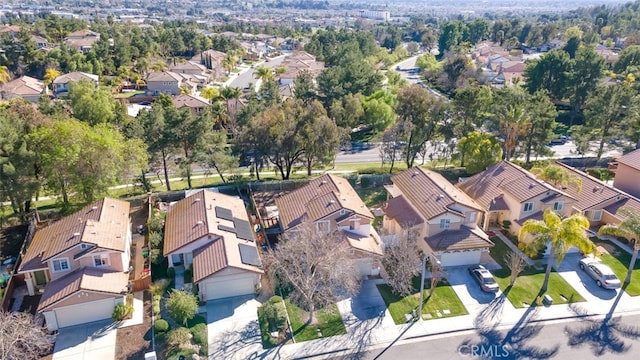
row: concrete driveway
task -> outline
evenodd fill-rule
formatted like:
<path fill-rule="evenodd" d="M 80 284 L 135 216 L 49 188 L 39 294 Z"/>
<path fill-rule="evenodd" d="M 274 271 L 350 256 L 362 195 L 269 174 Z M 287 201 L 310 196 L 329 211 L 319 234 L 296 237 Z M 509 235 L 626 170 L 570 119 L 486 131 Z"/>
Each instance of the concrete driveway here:
<path fill-rule="evenodd" d="M 115 359 L 117 324 L 110 320 L 106 320 L 86 324 L 59 329 L 54 349 L 53 360 L 111 360 Z"/>
<path fill-rule="evenodd" d="M 257 313 L 257 308 L 262 305 L 252 296 L 242 296 L 209 301 L 206 306 L 207 317 L 209 359 L 245 359 L 254 354 L 262 352 L 261 338 Z"/>
<path fill-rule="evenodd" d="M 589 302 L 607 301 L 613 301 L 617 294 L 622 289 L 613 290 L 605 289 L 597 286 L 596 281 L 592 278 L 584 271 L 579 268 L 579 261 L 583 256 L 579 253 L 571 253 L 566 255 L 560 266 L 555 268 L 564 279 Z"/>

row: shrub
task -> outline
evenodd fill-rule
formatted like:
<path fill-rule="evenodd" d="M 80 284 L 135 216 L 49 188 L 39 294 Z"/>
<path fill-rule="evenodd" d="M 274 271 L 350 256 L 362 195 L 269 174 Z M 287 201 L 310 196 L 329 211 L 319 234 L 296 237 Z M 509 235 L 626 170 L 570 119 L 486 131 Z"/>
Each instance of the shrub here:
<path fill-rule="evenodd" d="M 280 330 L 284 329 L 286 325 L 286 311 L 284 307 L 281 303 L 273 303 L 269 302 L 263 305 L 263 312 L 269 324 L 269 331 Z"/>
<path fill-rule="evenodd" d="M 170 266 L 167 270 L 167 276 L 169 279 L 173 279 L 175 276 L 175 268 L 171 267 Z"/>
<path fill-rule="evenodd" d="M 121 321 L 123 320 L 132 313 L 133 309 L 133 307 L 129 305 L 122 303 L 116 305 L 112 314 L 112 318 L 116 321 Z"/>
<path fill-rule="evenodd" d="M 163 319 L 160 319 L 155 322 L 154 327 L 156 332 L 161 333 L 167 332 L 170 328 L 170 327 L 167 321 Z"/>
<path fill-rule="evenodd" d="M 149 290 L 154 297 L 158 296 L 162 296 L 170 282 L 166 279 L 161 279 L 154 282 L 149 286 Z"/>
<path fill-rule="evenodd" d="M 169 332 L 167 338 L 167 344 L 171 347 L 181 347 L 189 343 L 191 338 L 191 334 L 188 329 L 183 327 L 179 327 Z"/>
<path fill-rule="evenodd" d="M 198 309 L 198 305 L 197 298 L 193 294 L 180 290 L 173 290 L 167 300 L 167 309 L 171 317 L 179 323 L 186 325 L 188 320 L 194 317 Z"/>
<path fill-rule="evenodd" d="M 193 337 L 193 341 L 195 344 L 200 346 L 200 355 L 208 355 L 208 342 L 207 327 L 204 323 L 199 323 L 192 327 L 190 331 Z"/>
<path fill-rule="evenodd" d="M 154 315 L 158 316 L 160 313 L 161 312 L 160 303 L 158 302 L 153 304 L 153 311 Z"/>
<path fill-rule="evenodd" d="M 163 229 L 164 225 L 164 217 L 158 213 L 154 213 L 148 221 L 147 224 L 147 228 L 149 233 L 155 232 L 156 233 L 161 233 Z"/>
<path fill-rule="evenodd" d="M 511 225 L 511 221 L 507 220 L 504 220 L 502 223 L 502 227 L 503 229 L 508 231 L 509 230 Z"/>
<path fill-rule="evenodd" d="M 184 283 L 192 283 L 193 281 L 193 275 L 192 270 L 188 269 L 187 268 L 184 272 Z"/>
<path fill-rule="evenodd" d="M 163 241 L 163 237 L 162 233 L 158 232 L 153 232 L 149 233 L 149 242 L 152 248 L 157 249 L 162 248 Z"/>
<path fill-rule="evenodd" d="M 268 303 L 272 304 L 281 303 L 283 300 L 283 298 L 277 295 L 273 295 L 268 301 Z"/>

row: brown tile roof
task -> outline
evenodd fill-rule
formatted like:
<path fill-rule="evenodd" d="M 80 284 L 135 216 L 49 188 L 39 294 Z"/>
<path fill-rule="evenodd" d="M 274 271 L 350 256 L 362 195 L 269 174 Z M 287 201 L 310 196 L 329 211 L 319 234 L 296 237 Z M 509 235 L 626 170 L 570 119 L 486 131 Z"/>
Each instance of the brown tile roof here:
<path fill-rule="evenodd" d="M 616 160 L 619 163 L 626 165 L 635 169 L 640 170 L 640 149 L 638 149 L 630 152 L 620 157 Z"/>
<path fill-rule="evenodd" d="M 494 243 L 488 239 L 487 235 L 478 228 L 473 229 L 463 225 L 461 225 L 459 230 L 446 230 L 439 233 L 434 236 L 426 237 L 425 240 L 431 249 L 435 251 L 446 251 L 465 250 L 486 248 L 494 246 Z"/>
<path fill-rule="evenodd" d="M 249 222 L 249 218 L 243 200 L 239 198 L 207 190 L 201 190 L 179 201 L 171 206 L 167 213 L 165 225 L 164 254 L 179 253 L 180 249 L 196 241 L 204 240 L 202 246 L 194 251 L 194 279 L 203 279 L 228 266 L 255 272 L 263 273 L 259 267 L 243 263 L 239 248 L 240 244 L 256 248 L 255 240 L 251 241 L 240 238 L 236 232 L 237 228 L 234 219 Z M 254 236 L 253 227 L 250 236 Z"/>
<path fill-rule="evenodd" d="M 379 236 L 375 230 L 371 229 L 369 236 L 345 230 L 343 233 L 351 247 L 365 252 L 373 254 L 383 256 L 382 242 Z"/>
<path fill-rule="evenodd" d="M 561 166 L 568 170 L 572 174 L 578 177 L 582 183 L 582 187 L 580 192 L 578 192 L 576 186 L 571 184 L 561 189 L 577 200 L 573 206 L 582 211 L 587 210 L 599 204 L 609 201 L 614 200 L 619 196 L 622 198 L 630 196 L 581 171 L 560 162 L 556 162 L 556 164 Z"/>
<path fill-rule="evenodd" d="M 373 219 L 373 215 L 346 179 L 330 174 L 326 174 L 311 181 L 306 185 L 287 194 L 276 199 L 275 202 L 279 212 L 280 222 L 285 231 L 299 225 L 303 220 L 307 215 L 310 221 L 314 222 L 332 213 L 341 209 L 349 210 L 357 214 L 368 218 Z"/>
<path fill-rule="evenodd" d="M 179 109 L 184 107 L 193 108 L 203 108 L 211 105 L 204 99 L 191 95 L 186 94 L 182 94 L 173 97 L 173 102 L 176 108 Z"/>
<path fill-rule="evenodd" d="M 92 31 L 88 29 L 84 29 L 82 30 L 76 31 L 68 34 L 65 38 L 66 39 L 73 39 L 90 37 L 93 38 L 99 38 L 100 34 L 96 32 Z"/>
<path fill-rule="evenodd" d="M 619 209 L 623 207 L 628 207 L 640 212 L 640 200 L 634 197 L 629 197 L 619 200 L 612 204 L 605 207 L 604 210 L 620 218 L 624 218 L 625 216 L 621 214 L 618 214 Z"/>
<path fill-rule="evenodd" d="M 95 247 L 125 252 L 127 234 L 130 229 L 129 210 L 130 206 L 128 202 L 109 198 L 104 198 L 86 206 L 78 212 L 63 218 L 46 227 L 37 230 L 24 256 L 19 272 L 45 268 L 44 262 L 69 249 L 81 243 L 93 244 Z"/>
<path fill-rule="evenodd" d="M 37 79 L 27 76 L 22 76 L 6 83 L 0 87 L 0 91 L 7 94 L 11 94 L 17 96 L 33 95 L 37 95 L 42 94 L 44 90 L 44 86 L 43 82 Z"/>
<path fill-rule="evenodd" d="M 11 32 L 17 33 L 20 32 L 21 28 L 20 26 L 14 25 L 2 25 L 4 26 L 0 27 L 0 33 Z"/>
<path fill-rule="evenodd" d="M 170 67 L 170 70 L 176 72 L 174 71 L 181 70 L 198 70 L 203 72 L 206 71 L 206 67 L 198 63 L 191 61 L 185 61 L 187 62 L 177 63 L 177 64 Z"/>
<path fill-rule="evenodd" d="M 523 218 L 514 221 L 521 226 L 528 220 L 532 219 L 533 220 L 543 220 L 543 213 L 542 211 L 538 211 L 534 213 Z"/>
<path fill-rule="evenodd" d="M 82 72 L 70 72 L 72 73 L 65 74 L 57 77 L 53 82 L 55 84 L 62 84 L 70 82 L 76 82 L 84 79 L 95 82 L 99 81 L 98 75 L 91 74 Z"/>
<path fill-rule="evenodd" d="M 383 211 L 386 216 L 395 220 L 403 227 L 411 226 L 423 223 L 424 222 L 422 218 L 407 201 L 404 196 L 400 195 L 392 198 L 385 202 L 382 206 Z"/>
<path fill-rule="evenodd" d="M 557 192 L 558 190 L 539 180 L 535 176 L 524 169 L 514 164 L 507 161 L 503 161 L 489 167 L 484 171 L 473 176 L 456 185 L 462 190 L 477 201 L 481 206 L 488 210 L 507 210 L 508 207 L 502 198 L 503 194 L 507 192 L 517 200 L 522 202 L 549 191 Z"/>
<path fill-rule="evenodd" d="M 391 179 L 395 187 L 399 189 L 408 202 L 420 213 L 423 218 L 427 220 L 449 211 L 457 211 L 453 208 L 457 203 L 475 209 L 482 210 L 481 206 L 477 204 L 474 200 L 462 191 L 454 186 L 441 175 L 437 173 L 418 167 L 414 167 L 393 176 Z"/>
<path fill-rule="evenodd" d="M 123 272 L 107 271 L 91 267 L 85 267 L 77 270 L 47 284 L 38 306 L 38 311 L 43 311 L 54 306 L 58 302 L 83 290 L 111 294 L 124 295 L 128 290 L 129 275 Z"/>
<path fill-rule="evenodd" d="M 179 81 L 177 82 L 183 81 L 184 77 L 177 73 L 169 71 L 162 71 L 160 72 L 152 72 L 147 75 L 147 82 L 152 81 L 159 81 L 168 82 Z"/>

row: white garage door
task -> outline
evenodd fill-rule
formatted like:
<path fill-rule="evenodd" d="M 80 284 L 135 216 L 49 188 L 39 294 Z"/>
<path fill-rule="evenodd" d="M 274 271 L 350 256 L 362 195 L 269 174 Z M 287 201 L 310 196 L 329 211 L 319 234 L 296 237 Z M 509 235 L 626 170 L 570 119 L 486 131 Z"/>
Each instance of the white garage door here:
<path fill-rule="evenodd" d="M 210 300 L 223 298 L 243 295 L 254 294 L 254 286 L 253 277 L 246 277 L 227 281 L 217 282 L 212 281 L 204 283 L 206 294 L 206 300 Z"/>
<path fill-rule="evenodd" d="M 481 250 L 476 251 L 456 252 L 442 254 L 441 259 L 441 264 L 444 266 L 459 266 L 466 265 L 479 264 L 481 257 Z"/>
<path fill-rule="evenodd" d="M 111 318 L 115 306 L 115 302 L 113 298 L 101 300 L 60 308 L 54 310 L 57 320 L 59 328 L 97 321 Z"/>

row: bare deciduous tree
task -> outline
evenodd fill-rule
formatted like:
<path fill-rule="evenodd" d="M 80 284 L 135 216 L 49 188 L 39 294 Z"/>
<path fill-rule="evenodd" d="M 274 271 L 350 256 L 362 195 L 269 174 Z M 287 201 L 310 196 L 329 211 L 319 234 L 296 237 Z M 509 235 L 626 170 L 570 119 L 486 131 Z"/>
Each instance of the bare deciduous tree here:
<path fill-rule="evenodd" d="M 22 312 L 12 313 L 0 311 L 0 359 L 14 360 L 31 359 L 38 359 L 48 353 L 51 349 L 53 342 L 51 337 L 44 328 L 35 324 L 32 314 Z"/>
<path fill-rule="evenodd" d="M 504 260 L 511 272 L 509 286 L 513 286 L 514 285 L 519 274 L 521 272 L 524 270 L 526 264 L 523 258 L 520 254 L 510 251 L 504 256 Z"/>
<path fill-rule="evenodd" d="M 351 257 L 349 246 L 342 232 L 333 232 L 329 233 L 318 231 L 315 223 L 304 221 L 295 231 L 282 237 L 276 249 L 268 254 L 265 259 L 268 268 L 285 286 L 289 286 L 292 290 L 290 297 L 292 302 L 300 306 L 309 313 L 308 323 L 313 323 L 315 310 L 335 302 L 338 296 L 343 295 L 349 296 L 355 294 L 359 290 L 360 282 L 357 270 Z"/>
<path fill-rule="evenodd" d="M 428 266 L 431 274 L 430 281 L 430 285 L 429 292 L 427 298 L 431 297 L 441 279 L 444 277 L 444 270 L 441 265 L 440 261 L 433 255 L 430 255 L 429 260 Z"/>
<path fill-rule="evenodd" d="M 396 295 L 405 296 L 412 294 L 415 290 L 413 286 L 412 279 L 421 273 L 420 265 L 421 263 L 417 248 L 415 234 L 409 231 L 405 231 L 397 235 L 395 243 L 391 244 L 385 248 L 385 252 L 382 260 L 382 264 L 388 276 L 386 280 L 388 284 Z"/>

